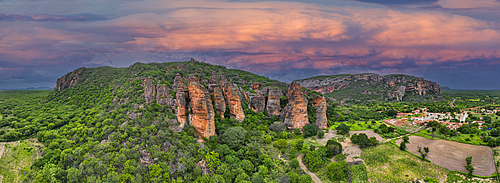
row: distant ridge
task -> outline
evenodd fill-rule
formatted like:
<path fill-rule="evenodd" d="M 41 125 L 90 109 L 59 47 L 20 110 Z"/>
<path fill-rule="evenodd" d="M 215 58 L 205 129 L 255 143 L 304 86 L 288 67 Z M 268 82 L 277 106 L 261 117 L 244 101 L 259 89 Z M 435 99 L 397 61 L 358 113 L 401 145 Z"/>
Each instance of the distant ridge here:
<path fill-rule="evenodd" d="M 300 83 L 303 87 L 322 93 L 326 96 L 332 97 L 338 100 L 346 102 L 371 102 L 394 101 L 406 101 L 417 102 L 434 101 L 442 98 L 440 85 L 435 82 L 429 81 L 421 77 L 401 74 L 394 74 L 382 76 L 374 73 L 364 73 L 362 74 L 323 75 L 299 80 L 295 81 Z"/>

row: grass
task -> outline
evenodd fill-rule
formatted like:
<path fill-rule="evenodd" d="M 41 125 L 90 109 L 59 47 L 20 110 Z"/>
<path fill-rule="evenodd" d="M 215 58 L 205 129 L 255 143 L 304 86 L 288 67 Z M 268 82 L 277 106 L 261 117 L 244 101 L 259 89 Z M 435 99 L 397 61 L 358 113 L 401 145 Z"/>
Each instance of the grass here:
<path fill-rule="evenodd" d="M 377 129 L 380 124 L 381 121 L 376 121 L 376 123 L 374 124 L 370 124 L 372 123 L 368 122 L 357 121 L 353 123 L 345 122 L 335 122 L 335 124 L 330 127 L 330 130 L 335 130 L 335 128 L 339 126 L 339 125 L 343 123 L 348 126 L 351 126 L 350 131 L 357 131 L 372 130 Z"/>
<path fill-rule="evenodd" d="M 31 140 L 23 140 L 9 143 L 5 144 L 3 154 L 0 160 L 0 175 L 3 175 L 3 182 L 21 182 L 28 174 L 31 165 L 36 159 L 40 157 L 40 149 L 35 146 L 42 146 L 34 140 L 30 139 Z"/>
<path fill-rule="evenodd" d="M 366 164 L 361 164 L 357 165 L 350 165 L 349 168 L 351 173 L 351 177 L 350 177 L 353 183 L 368 183 L 368 180 L 367 169 L 365 165 Z M 325 165 L 323 169 L 322 167 L 316 174 L 320 180 L 324 183 L 333 183 L 328 177 L 327 173 L 327 169 Z"/>
<path fill-rule="evenodd" d="M 423 130 L 419 132 L 412 135 L 414 135 L 419 136 L 430 139 L 440 139 L 445 140 L 458 142 L 467 144 L 476 145 L 487 146 L 488 144 L 483 141 L 482 140 L 479 135 L 475 134 L 456 134 L 458 135 L 452 137 L 446 136 L 437 132 L 432 133 L 427 130 Z"/>
<path fill-rule="evenodd" d="M 446 176 L 450 171 L 447 169 L 420 159 L 409 153 L 400 150 L 390 143 L 384 143 L 373 147 L 365 148 L 361 154 L 361 158 L 364 159 L 368 169 L 368 176 L 371 182 L 408 182 L 417 178 L 421 180 L 426 177 L 430 177 L 434 178 L 440 182 L 445 182 Z"/>

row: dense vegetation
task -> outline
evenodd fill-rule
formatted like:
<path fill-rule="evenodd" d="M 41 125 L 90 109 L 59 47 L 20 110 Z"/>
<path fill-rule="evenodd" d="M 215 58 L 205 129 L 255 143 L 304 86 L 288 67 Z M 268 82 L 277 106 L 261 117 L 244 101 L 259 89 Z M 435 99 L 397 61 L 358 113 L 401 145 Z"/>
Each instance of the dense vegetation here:
<path fill-rule="evenodd" d="M 0 141 L 9 142 L 21 141 L 16 145 L 8 146 L 20 151 L 11 155 L 28 160 L 17 164 L 22 169 L 9 176 L 10 170 L 0 167 L 0 172 L 6 179 L 27 182 L 292 182 L 311 182 L 312 178 L 299 167 L 297 156 L 304 154 L 303 163 L 323 180 L 334 182 L 343 181 L 365 182 L 368 178 L 385 182 L 405 180 L 403 174 L 398 174 L 393 178 L 384 178 L 408 165 L 418 178 L 429 176 L 440 179 L 449 172 L 423 162 L 419 162 L 388 144 L 379 144 L 363 134 L 351 137 L 352 142 L 363 147 L 362 157 L 367 164 L 349 165 L 343 160 L 342 145 L 332 138 L 324 145 L 315 142 L 312 138 L 323 138 L 326 132 L 313 125 L 306 125 L 303 131 L 289 131 L 279 117 L 268 117 L 266 113 L 256 113 L 248 108 L 248 101 L 242 100 L 246 118 L 242 123 L 215 115 L 216 136 L 205 139 L 205 144 L 200 144 L 193 128 L 189 125 L 179 132 L 173 132 L 169 120 L 177 117 L 171 107 L 156 104 L 146 105 L 144 98 L 143 78 L 153 77 L 156 83 L 172 86 L 176 72 L 184 76 L 195 75 L 201 80 L 207 80 L 215 72 L 221 73 L 244 90 L 251 92 L 251 83 L 260 83 L 287 91 L 287 84 L 243 71 L 193 61 L 182 63 L 183 67 L 178 67 L 177 63 L 135 64 L 127 68 L 117 68 L 105 67 L 85 69 L 77 85 L 63 91 L 45 90 L 15 91 L 0 91 Z M 500 106 L 494 102 L 500 96 L 493 93 L 474 95 L 458 92 L 443 92 L 444 100 L 433 102 L 374 102 L 362 103 L 356 102 L 340 105 L 333 100 L 327 98 L 327 110 L 328 126 L 346 134 L 351 130 L 373 130 L 385 138 L 391 138 L 410 133 L 402 129 L 390 127 L 380 123 L 382 119 L 395 118 L 396 112 L 408 112 L 422 108 L 428 108 L 430 112 L 457 112 L 465 110 L 471 113 L 468 121 L 483 120 L 482 129 L 477 124 L 466 124 L 457 130 L 449 130 L 438 123 L 429 123 L 428 128 L 417 134 L 431 138 L 440 138 L 473 144 L 495 146 L 500 145 L 500 125 L 499 114 L 484 114 L 480 109 L 491 110 Z M 375 169 L 389 163 L 397 165 L 379 175 L 374 173 Z M 315 108 L 308 102 L 307 110 L 309 119 L 313 121 L 317 118 Z M 417 165 L 437 171 L 429 174 L 420 173 Z M 320 94 L 309 90 L 308 101 Z M 281 103 L 283 108 L 287 103 L 287 98 L 282 96 Z M 457 99 L 452 109 L 449 104 L 453 98 Z M 404 160 L 392 160 L 391 157 L 397 157 Z M 332 156 L 337 162 L 331 162 Z"/>
<path fill-rule="evenodd" d="M 302 138 L 285 129 L 277 131 L 270 130 L 270 125 L 281 119 L 255 113 L 247 107 L 244 111 L 246 115 L 245 121 L 238 123 L 233 120 L 217 118 L 216 123 L 219 137 L 207 139 L 206 145 L 200 145 L 192 127 L 188 126 L 178 133 L 170 129 L 168 120 L 176 117 L 171 108 L 155 104 L 145 105 L 141 77 L 152 77 L 163 84 L 172 85 L 176 73 L 186 76 L 192 74 L 196 75 L 200 80 L 207 79 L 214 72 L 222 73 L 245 90 L 250 90 L 250 84 L 254 82 L 264 83 L 264 86 L 273 86 L 281 88 L 286 91 L 287 84 L 243 71 L 227 69 L 223 67 L 197 62 L 183 62 L 184 68 L 179 69 L 175 67 L 177 63 L 135 64 L 128 68 L 117 68 L 105 67 L 85 69 L 77 85 L 63 91 L 10 91 L 1 93 L 0 105 L 1 119 L 0 140 L 5 141 L 13 141 L 21 139 L 35 138 L 45 146 L 42 152 L 43 157 L 36 160 L 25 177 L 24 182 L 156 182 L 160 181 L 173 182 L 256 182 L 284 180 L 291 182 L 306 182 L 311 178 L 297 167 L 293 167 L 279 157 L 280 150 L 288 154 L 288 146 L 280 148 L 273 146 L 278 139 Z M 207 170 L 197 164 L 203 159 L 207 161 Z M 132 114 L 139 116 L 134 118 Z"/>

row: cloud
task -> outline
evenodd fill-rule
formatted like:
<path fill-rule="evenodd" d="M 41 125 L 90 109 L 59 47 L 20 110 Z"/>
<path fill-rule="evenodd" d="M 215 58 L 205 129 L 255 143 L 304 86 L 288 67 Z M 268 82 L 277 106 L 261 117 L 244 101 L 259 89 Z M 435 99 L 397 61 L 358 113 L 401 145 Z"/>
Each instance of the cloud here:
<path fill-rule="evenodd" d="M 333 5 L 329 6 L 296 2 L 250 2 L 149 0 L 125 2 L 119 6 L 111 6 L 111 1 L 104 3 L 109 9 L 73 14 L 64 13 L 50 14 L 46 13 L 51 7 L 45 6 L 38 12 L 31 14 L 22 11 L 8 14 L 0 14 L 0 61 L 0 66 L 16 63 L 15 67 L 59 67 L 63 65 L 72 69 L 81 66 L 126 66 L 137 61 L 146 62 L 157 62 L 186 59 L 191 57 L 204 61 L 275 77 L 283 77 L 288 81 L 299 74 L 273 74 L 304 71 L 305 75 L 317 73 L 330 74 L 348 72 L 401 73 L 408 72 L 417 74 L 426 72 L 435 68 L 444 68 L 448 69 L 497 64 L 500 57 L 500 27 L 498 23 L 476 19 L 465 16 L 436 11 L 397 9 L 378 5 L 368 6 L 361 6 L 359 2 L 344 2 L 354 6 Z M 4 69 L 4 78 L 14 78 L 13 73 Z M 390 0 L 376 2 L 386 4 L 395 4 Z M 68 71 L 58 70 L 57 74 L 62 75 Z M 423 3 L 432 1 L 423 0 L 418 2 Z M 27 7 L 15 6 L 20 9 Z M 35 72 L 29 69 L 25 72 Z M 69 2 L 63 6 L 70 6 Z"/>
<path fill-rule="evenodd" d="M 39 14 L 0 14 L 0 21 L 25 21 L 46 22 L 82 22 L 97 21 L 106 20 L 106 17 L 101 15 L 91 14 L 79 14 L 61 15 Z"/>

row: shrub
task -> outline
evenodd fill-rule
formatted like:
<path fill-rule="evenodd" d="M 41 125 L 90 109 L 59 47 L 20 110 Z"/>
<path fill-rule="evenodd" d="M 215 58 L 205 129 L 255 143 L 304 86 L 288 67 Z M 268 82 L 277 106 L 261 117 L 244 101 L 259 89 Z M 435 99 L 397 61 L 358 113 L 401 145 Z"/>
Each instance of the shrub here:
<path fill-rule="evenodd" d="M 349 165 L 348 163 L 344 161 L 339 161 L 341 162 L 334 162 L 327 165 L 327 174 L 328 178 L 332 181 L 346 181 L 346 180 L 349 175 Z"/>
<path fill-rule="evenodd" d="M 334 160 L 338 162 L 341 161 L 345 160 L 346 158 L 347 157 L 343 154 L 338 154 L 340 155 L 336 155 L 334 158 Z"/>
<path fill-rule="evenodd" d="M 325 132 L 321 130 L 318 132 L 318 138 L 322 139 L 324 136 Z"/>

